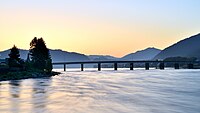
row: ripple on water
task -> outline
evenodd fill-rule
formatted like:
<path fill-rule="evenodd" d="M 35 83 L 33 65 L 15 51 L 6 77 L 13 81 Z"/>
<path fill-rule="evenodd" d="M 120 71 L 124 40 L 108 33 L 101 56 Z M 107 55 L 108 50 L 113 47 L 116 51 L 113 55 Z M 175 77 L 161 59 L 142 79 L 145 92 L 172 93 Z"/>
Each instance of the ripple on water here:
<path fill-rule="evenodd" d="M 24 80 L 13 81 L 7 82 L 9 81 L 0 82 L 0 111 L 3 112 L 66 112 L 84 113 L 86 112 L 95 113 L 113 112 L 124 113 L 131 112 L 142 113 L 200 113 L 200 97 L 199 99 L 200 91 L 200 70 L 176 70 L 168 69 L 166 70 L 151 70 L 147 71 L 141 70 L 136 70 L 132 71 L 124 70 L 115 71 L 107 70 L 99 72 L 93 71 L 84 71 L 86 72 L 75 71 L 63 72 L 63 74 L 49 78 L 28 79 Z"/>

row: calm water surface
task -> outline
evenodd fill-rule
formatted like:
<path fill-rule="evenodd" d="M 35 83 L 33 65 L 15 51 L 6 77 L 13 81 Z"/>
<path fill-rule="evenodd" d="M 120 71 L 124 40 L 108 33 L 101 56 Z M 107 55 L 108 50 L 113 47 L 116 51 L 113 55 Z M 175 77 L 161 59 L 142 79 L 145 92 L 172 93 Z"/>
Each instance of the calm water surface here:
<path fill-rule="evenodd" d="M 31 112 L 42 113 L 200 113 L 200 70 L 177 70 L 170 69 L 166 70 L 151 70 L 147 71 L 143 70 L 136 70 L 132 71 L 124 70 L 114 71 L 108 70 L 99 72 L 95 71 L 87 71 L 83 72 L 75 71 L 63 72 L 63 74 L 49 78 L 30 79 L 15 81 L 8 81 L 0 82 L 0 113 L 18 112 L 23 113 L 27 113 Z"/>

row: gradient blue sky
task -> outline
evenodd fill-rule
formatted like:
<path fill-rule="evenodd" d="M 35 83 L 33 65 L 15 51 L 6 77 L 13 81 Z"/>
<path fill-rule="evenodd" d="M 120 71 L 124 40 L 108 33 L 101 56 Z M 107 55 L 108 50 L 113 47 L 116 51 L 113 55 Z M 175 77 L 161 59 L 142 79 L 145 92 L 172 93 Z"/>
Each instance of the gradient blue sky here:
<path fill-rule="evenodd" d="M 54 49 L 63 49 L 63 50 L 80 52 L 86 54 L 108 54 L 120 57 L 128 53 L 148 47 L 156 47 L 162 49 L 180 40 L 195 34 L 199 33 L 200 27 L 200 0 L 0 0 L 0 50 L 4 50 L 9 48 L 15 43 L 19 48 L 28 49 L 29 47 L 29 43 L 34 36 L 43 37 L 49 48 Z"/>

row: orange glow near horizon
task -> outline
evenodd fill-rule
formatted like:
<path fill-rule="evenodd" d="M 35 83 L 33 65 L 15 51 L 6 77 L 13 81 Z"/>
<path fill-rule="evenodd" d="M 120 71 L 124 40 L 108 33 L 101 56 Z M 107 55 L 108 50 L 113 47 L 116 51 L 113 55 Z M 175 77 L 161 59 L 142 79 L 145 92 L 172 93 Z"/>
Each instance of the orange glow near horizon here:
<path fill-rule="evenodd" d="M 129 53 L 144 49 L 148 47 L 153 47 L 163 49 L 168 46 L 180 40 L 196 34 L 199 32 L 200 27 L 199 25 L 200 23 L 196 21 L 190 20 L 191 24 L 185 23 L 189 20 L 175 20 L 184 17 L 183 15 L 179 17 L 170 19 L 166 17 L 162 17 L 163 12 L 156 12 L 162 16 L 147 15 L 148 12 L 135 12 L 134 9 L 131 10 L 121 6 L 121 9 L 113 6 L 115 10 L 111 10 L 109 6 L 107 9 L 108 12 L 101 12 L 98 8 L 94 10 L 94 7 L 87 9 L 86 6 L 76 6 L 72 7 L 68 6 L 69 9 L 64 10 L 65 5 L 59 4 L 55 4 L 59 6 L 59 8 L 53 5 L 50 7 L 46 6 L 45 5 L 43 9 L 41 2 L 39 8 L 27 7 L 31 4 L 26 3 L 22 6 L 15 6 L 14 3 L 6 3 L 0 2 L 0 12 L 1 16 L 0 21 L 0 51 L 2 51 L 11 48 L 15 44 L 18 48 L 25 49 L 29 49 L 29 44 L 31 40 L 35 37 L 43 37 L 46 43 L 48 48 L 53 49 L 60 49 L 71 52 L 77 52 L 89 55 L 97 54 L 98 55 L 112 55 L 117 57 L 121 57 Z M 104 6 L 107 3 L 103 3 L 100 5 Z M 199 15 L 196 19 L 200 19 Z M 189 16 L 189 13 L 184 15 Z M 38 2 L 36 6 L 40 3 Z M 122 10 L 125 12 L 120 12 Z M 90 10 L 93 9 L 94 11 Z"/>

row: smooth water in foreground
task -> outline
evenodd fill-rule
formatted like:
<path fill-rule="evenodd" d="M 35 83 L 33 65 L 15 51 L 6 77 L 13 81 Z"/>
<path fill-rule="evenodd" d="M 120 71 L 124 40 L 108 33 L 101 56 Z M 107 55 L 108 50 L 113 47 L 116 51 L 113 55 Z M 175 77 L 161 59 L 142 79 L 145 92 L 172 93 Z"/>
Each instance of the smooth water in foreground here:
<path fill-rule="evenodd" d="M 94 71 L 87 71 L 83 72 L 77 71 L 73 71 L 63 72 L 63 74 L 49 78 L 30 79 L 15 81 L 8 81 L 0 82 L 0 113 L 18 112 L 23 113 L 33 112 L 36 113 L 81 113 L 147 113 L 200 113 L 200 70 L 176 70 L 172 69 L 162 70 L 151 70 L 147 71 L 141 69 L 132 71 L 125 70 L 113 71 L 105 70 L 100 72 Z"/>

